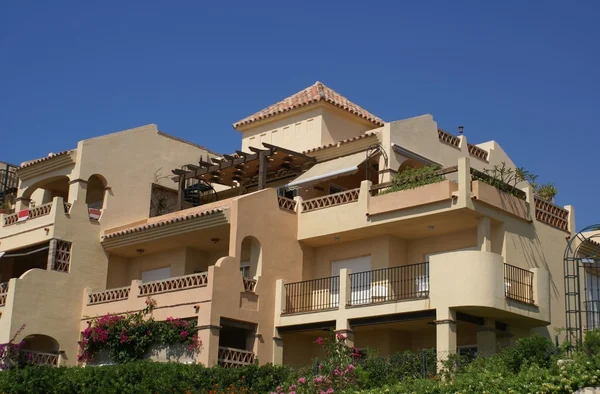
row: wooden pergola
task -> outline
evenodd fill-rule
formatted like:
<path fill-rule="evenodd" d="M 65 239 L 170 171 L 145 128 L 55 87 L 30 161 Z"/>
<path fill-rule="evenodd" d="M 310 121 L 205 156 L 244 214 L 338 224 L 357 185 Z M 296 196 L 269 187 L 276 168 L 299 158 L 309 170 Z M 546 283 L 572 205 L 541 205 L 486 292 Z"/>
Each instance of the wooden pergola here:
<path fill-rule="evenodd" d="M 179 183 L 178 192 L 178 209 L 183 209 L 183 199 L 186 181 L 192 179 L 196 179 L 211 184 L 215 183 L 232 187 L 256 183 L 259 191 L 266 188 L 268 180 L 276 180 L 298 174 L 308 165 L 317 162 L 315 158 L 304 154 L 263 142 L 264 149 L 253 147 L 248 148 L 252 153 L 237 150 L 235 155 L 225 155 L 221 158 L 211 158 L 212 162 L 208 162 L 201 159 L 198 165 L 186 164 L 185 169 L 175 169 L 171 172 L 178 176 L 174 180 Z"/>

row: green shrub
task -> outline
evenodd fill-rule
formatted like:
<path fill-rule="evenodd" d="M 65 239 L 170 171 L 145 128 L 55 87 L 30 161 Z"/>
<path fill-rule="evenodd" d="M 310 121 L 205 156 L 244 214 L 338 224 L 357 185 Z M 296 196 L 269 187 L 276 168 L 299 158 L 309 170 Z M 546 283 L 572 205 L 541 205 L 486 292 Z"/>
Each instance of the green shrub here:
<path fill-rule="evenodd" d="M 584 349 L 586 353 L 590 354 L 600 354 L 600 329 L 595 329 L 586 332 L 584 340 Z"/>
<path fill-rule="evenodd" d="M 288 379 L 291 374 L 290 368 L 270 365 L 260 366 L 252 365 L 235 369 L 207 368 L 196 364 L 158 363 L 147 361 L 139 361 L 125 364 L 99 367 L 63 367 L 59 368 L 37 367 L 28 367 L 15 369 L 0 373 L 0 393 L 23 393 L 76 394 L 181 393 L 215 393 L 268 393 L 275 387 Z"/>
<path fill-rule="evenodd" d="M 392 186 L 384 191 L 387 193 L 403 190 L 412 189 L 429 184 L 441 182 L 445 179 L 443 176 L 437 174 L 438 167 L 426 166 L 421 168 L 408 168 L 397 174 L 392 178 Z"/>
<path fill-rule="evenodd" d="M 517 341 L 515 346 L 504 350 L 501 354 L 508 368 L 514 373 L 518 373 L 524 364 L 536 364 L 541 367 L 548 368 L 551 362 L 555 361 L 556 349 L 552 341 L 547 338 L 537 335 L 522 338 Z"/>

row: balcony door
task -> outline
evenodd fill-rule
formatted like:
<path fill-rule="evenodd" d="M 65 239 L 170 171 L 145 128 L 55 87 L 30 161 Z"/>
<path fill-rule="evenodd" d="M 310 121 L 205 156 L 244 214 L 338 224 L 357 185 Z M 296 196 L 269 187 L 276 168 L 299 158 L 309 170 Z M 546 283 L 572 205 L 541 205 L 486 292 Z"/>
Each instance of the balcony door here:
<path fill-rule="evenodd" d="M 156 269 L 152 270 L 142 271 L 142 281 L 143 283 L 162 280 L 168 279 L 171 277 L 170 274 L 170 267 L 163 267 L 165 268 Z"/>
<path fill-rule="evenodd" d="M 370 303 L 371 293 L 371 276 L 369 271 L 371 271 L 371 255 L 349 259 L 333 261 L 332 264 L 332 276 L 340 276 L 340 270 L 344 268 L 351 270 L 352 274 L 362 272 L 363 274 L 353 277 L 354 280 L 351 280 L 349 302 L 353 305 Z M 339 287 L 334 289 L 332 285 L 331 293 L 332 301 L 339 305 Z"/>

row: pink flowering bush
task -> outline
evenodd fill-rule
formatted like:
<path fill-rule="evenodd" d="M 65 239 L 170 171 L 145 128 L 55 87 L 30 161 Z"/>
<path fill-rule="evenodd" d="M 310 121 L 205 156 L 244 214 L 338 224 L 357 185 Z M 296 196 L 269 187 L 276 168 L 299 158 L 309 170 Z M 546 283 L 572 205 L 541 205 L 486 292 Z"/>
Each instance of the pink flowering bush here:
<path fill-rule="evenodd" d="M 142 359 L 152 344 L 186 344 L 188 353 L 196 353 L 201 349 L 201 343 L 197 334 L 197 322 L 168 317 L 166 321 L 155 321 L 152 315 L 152 311 L 156 306 L 156 300 L 148 298 L 145 309 L 139 312 L 122 315 L 106 315 L 95 318 L 90 321 L 87 328 L 82 332 L 78 361 L 83 362 L 91 361 L 101 351 L 106 350 L 113 362 L 124 363 Z"/>
<path fill-rule="evenodd" d="M 350 347 L 346 345 L 347 337 L 341 334 L 334 334 L 332 333 L 329 338 L 317 338 L 315 343 L 323 347 L 325 355 L 325 359 L 318 363 L 316 369 L 319 371 L 313 376 L 302 376 L 298 378 L 296 382 L 283 386 L 278 386 L 272 394 L 334 394 L 352 387 L 356 385 L 356 362 L 358 358 L 358 353 L 354 347 Z"/>
<path fill-rule="evenodd" d="M 19 356 L 20 350 L 23 347 L 24 343 L 23 341 L 16 343 L 16 339 L 24 329 L 26 325 L 22 325 L 17 331 L 14 336 L 10 339 L 8 343 L 4 344 L 0 344 L 0 370 L 4 370 L 12 368 L 18 366 L 21 361 L 22 361 Z"/>

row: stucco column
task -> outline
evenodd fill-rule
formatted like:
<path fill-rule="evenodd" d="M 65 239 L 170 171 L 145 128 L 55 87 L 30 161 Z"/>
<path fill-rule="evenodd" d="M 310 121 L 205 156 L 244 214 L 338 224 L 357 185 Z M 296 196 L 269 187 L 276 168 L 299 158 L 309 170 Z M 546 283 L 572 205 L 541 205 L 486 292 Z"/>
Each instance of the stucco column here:
<path fill-rule="evenodd" d="M 55 264 L 55 260 L 57 245 L 57 239 L 51 239 L 49 243 L 49 246 L 47 258 L 47 270 L 50 271 L 54 269 Z"/>
<path fill-rule="evenodd" d="M 572 236 L 576 234 L 575 215 L 575 211 L 574 207 L 570 205 L 567 205 L 563 208 L 569 212 L 568 221 L 568 229 Z"/>
<path fill-rule="evenodd" d="M 198 332 L 198 336 L 202 344 L 200 351 L 196 358 L 196 362 L 202 364 L 207 367 L 212 367 L 218 365 L 218 351 L 220 326 L 207 325 L 205 326 L 200 326 Z"/>
<path fill-rule="evenodd" d="M 69 187 L 68 202 L 72 204 L 74 201 L 79 200 L 85 202 L 86 198 L 87 191 L 87 187 L 88 183 L 87 180 L 79 179 L 76 179 L 69 181 Z"/>
<path fill-rule="evenodd" d="M 274 365 L 283 365 L 283 339 L 280 334 L 277 327 L 280 326 L 281 315 L 285 307 L 285 291 L 284 282 L 281 278 L 276 281 L 275 294 L 274 326 L 273 335 L 273 353 L 272 357 Z"/>
<path fill-rule="evenodd" d="M 360 208 L 358 209 L 362 210 L 365 214 L 368 214 L 369 210 L 368 211 L 370 196 L 370 190 L 372 183 L 371 181 L 366 180 L 361 182 L 359 195 L 358 202 Z"/>
<path fill-rule="evenodd" d="M 29 198 L 20 197 L 15 199 L 15 212 L 18 212 L 22 210 L 28 209 L 31 201 Z"/>
<path fill-rule="evenodd" d="M 471 182 L 470 163 L 470 159 L 467 157 L 460 157 L 457 164 L 458 170 L 458 195 L 457 202 L 458 206 L 463 207 L 472 207 L 471 194 Z"/>
<path fill-rule="evenodd" d="M 478 219 L 477 224 L 477 234 L 478 246 L 480 251 L 488 252 L 492 252 L 491 245 L 491 226 L 490 217 L 485 216 Z"/>
<path fill-rule="evenodd" d="M 302 213 L 302 205 L 303 199 L 301 196 L 298 196 L 294 197 L 294 201 L 295 200 L 297 204 L 296 205 L 296 213 L 298 214 Z"/>
<path fill-rule="evenodd" d="M 491 319 L 484 319 L 484 325 L 478 328 L 477 333 L 477 348 L 478 356 L 488 356 L 492 355 L 496 353 L 496 347 L 497 341 L 495 324 L 495 320 Z"/>
<path fill-rule="evenodd" d="M 455 311 L 448 308 L 441 308 L 436 310 L 436 321 L 434 322 L 436 325 L 436 345 L 438 362 L 444 361 L 450 354 L 454 354 L 456 352 L 457 342 L 456 316 Z"/>

